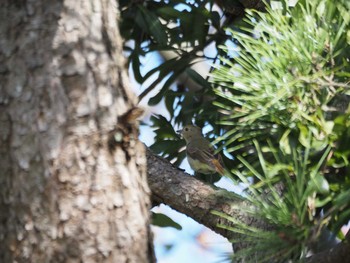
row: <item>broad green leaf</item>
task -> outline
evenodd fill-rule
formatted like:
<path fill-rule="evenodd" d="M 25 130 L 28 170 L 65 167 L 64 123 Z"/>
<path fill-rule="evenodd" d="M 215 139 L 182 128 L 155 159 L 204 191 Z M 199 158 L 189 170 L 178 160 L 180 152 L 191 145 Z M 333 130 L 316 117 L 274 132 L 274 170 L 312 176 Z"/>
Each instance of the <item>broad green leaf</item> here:
<path fill-rule="evenodd" d="M 158 101 L 158 102 L 154 102 L 156 104 L 161 100 L 160 96 L 165 94 L 165 92 L 169 87 L 182 72 L 183 71 L 192 64 L 191 63 L 192 58 L 188 57 L 182 57 L 180 58 L 176 58 L 166 61 L 157 67 L 149 71 L 144 77 L 145 80 L 157 72 L 159 72 L 159 74 L 155 81 L 148 87 L 139 95 L 140 100 L 142 99 L 157 86 L 160 82 L 164 80 L 164 78 L 172 73 L 177 75 L 174 77 L 171 76 L 171 81 L 166 83 L 168 84 L 166 86 L 164 83 L 163 89 L 159 92 L 162 94 L 158 96 L 157 99 L 153 99 L 154 101 Z M 151 105 L 153 105 L 153 102 L 150 104 Z"/>
<path fill-rule="evenodd" d="M 314 177 L 310 178 L 310 179 L 309 183 L 312 189 L 317 192 L 323 194 L 325 194 L 329 193 L 329 186 L 328 181 L 324 178 L 325 177 L 319 174 L 317 174 Z"/>
<path fill-rule="evenodd" d="M 219 13 L 216 11 L 212 11 L 211 14 L 211 18 L 212 24 L 216 29 L 220 29 L 220 22 L 221 18 Z"/>
<path fill-rule="evenodd" d="M 173 7 L 169 6 L 165 6 L 161 8 L 158 8 L 156 11 L 156 12 L 158 15 L 164 18 L 169 19 L 179 19 L 183 14 L 183 13 Z"/>
<path fill-rule="evenodd" d="M 188 66 L 188 64 L 184 63 L 187 61 L 185 60 L 180 60 L 181 63 L 177 63 L 175 69 L 174 67 L 172 75 L 166 80 L 166 81 L 160 91 L 156 95 L 149 99 L 148 103 L 150 106 L 158 104 L 166 93 L 170 87 L 176 80 L 184 71 Z M 152 85 L 155 85 L 153 84 L 158 82 L 159 81 L 155 81 Z"/>
<path fill-rule="evenodd" d="M 131 59 L 132 67 L 135 79 L 138 83 L 142 83 L 143 82 L 143 78 L 140 71 L 141 67 L 140 59 L 138 54 L 133 52 L 130 58 Z"/>
<path fill-rule="evenodd" d="M 292 130 L 286 130 L 284 134 L 282 136 L 279 142 L 279 143 L 281 150 L 283 150 L 285 154 L 291 154 L 291 149 L 289 139 L 289 135 L 291 131 Z"/>
<path fill-rule="evenodd" d="M 182 226 L 177 223 L 171 219 L 171 218 L 166 215 L 165 214 L 152 212 L 152 224 L 156 226 L 163 227 L 172 227 L 178 230 L 181 230 L 182 228 Z"/>
<path fill-rule="evenodd" d="M 140 12 L 137 13 L 135 20 L 138 25 L 146 32 L 152 36 L 159 44 L 163 46 L 167 44 L 168 38 L 166 32 L 166 27 L 163 26 L 159 20 L 158 16 L 151 11 L 147 10 L 147 9 L 140 5 L 138 7 L 140 11 Z"/>
<path fill-rule="evenodd" d="M 299 131 L 299 139 L 298 139 L 301 144 L 306 148 L 310 148 L 310 132 L 307 127 L 301 124 L 298 125 Z"/>
<path fill-rule="evenodd" d="M 187 68 L 185 72 L 189 75 L 188 76 L 198 84 L 202 86 L 203 88 L 207 89 L 211 89 L 211 86 L 207 80 L 196 71 L 190 68 Z"/>

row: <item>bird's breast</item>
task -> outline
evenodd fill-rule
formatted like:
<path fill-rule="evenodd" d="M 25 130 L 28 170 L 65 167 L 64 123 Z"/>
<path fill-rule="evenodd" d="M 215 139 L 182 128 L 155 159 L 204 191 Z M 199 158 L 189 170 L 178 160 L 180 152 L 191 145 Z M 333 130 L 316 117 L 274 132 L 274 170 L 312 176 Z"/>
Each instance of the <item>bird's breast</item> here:
<path fill-rule="evenodd" d="M 188 157 L 188 161 L 192 169 L 196 172 L 198 172 L 204 174 L 212 174 L 216 172 L 215 167 L 214 168 L 211 166 L 198 160 Z"/>

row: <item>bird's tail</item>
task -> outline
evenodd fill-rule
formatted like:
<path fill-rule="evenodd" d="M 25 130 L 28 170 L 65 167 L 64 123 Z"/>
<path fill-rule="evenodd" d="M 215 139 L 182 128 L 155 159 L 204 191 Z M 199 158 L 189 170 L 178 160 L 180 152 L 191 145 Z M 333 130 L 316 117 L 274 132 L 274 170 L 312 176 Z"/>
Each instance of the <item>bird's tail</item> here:
<path fill-rule="evenodd" d="M 212 160 L 212 161 L 215 167 L 216 171 L 217 172 L 221 175 L 224 175 L 225 174 L 225 170 L 224 168 L 218 159 L 216 159 Z"/>

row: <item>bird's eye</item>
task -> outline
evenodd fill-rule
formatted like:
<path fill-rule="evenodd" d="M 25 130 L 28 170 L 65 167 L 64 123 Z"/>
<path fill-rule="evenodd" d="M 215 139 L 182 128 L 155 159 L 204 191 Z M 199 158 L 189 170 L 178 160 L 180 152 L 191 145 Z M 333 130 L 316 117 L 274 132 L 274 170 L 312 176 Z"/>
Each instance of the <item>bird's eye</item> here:
<path fill-rule="evenodd" d="M 186 127 L 185 130 L 186 131 L 190 130 Z"/>

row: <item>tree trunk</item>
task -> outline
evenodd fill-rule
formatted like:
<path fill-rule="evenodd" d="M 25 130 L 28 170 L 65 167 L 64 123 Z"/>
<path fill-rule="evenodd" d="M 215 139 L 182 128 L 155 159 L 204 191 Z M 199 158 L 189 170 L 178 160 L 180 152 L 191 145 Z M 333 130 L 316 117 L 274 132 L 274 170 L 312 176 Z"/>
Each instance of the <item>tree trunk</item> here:
<path fill-rule="evenodd" d="M 135 98 L 129 92 L 128 82 L 122 56 L 121 40 L 117 26 L 117 6 L 115 0 L 97 0 L 31 1 L 9 0 L 0 5 L 0 178 L 0 262 L 151 262 L 153 257 L 149 234 L 149 191 L 146 179 L 146 162 L 144 148 L 137 140 L 137 126 L 133 117 Z"/>

